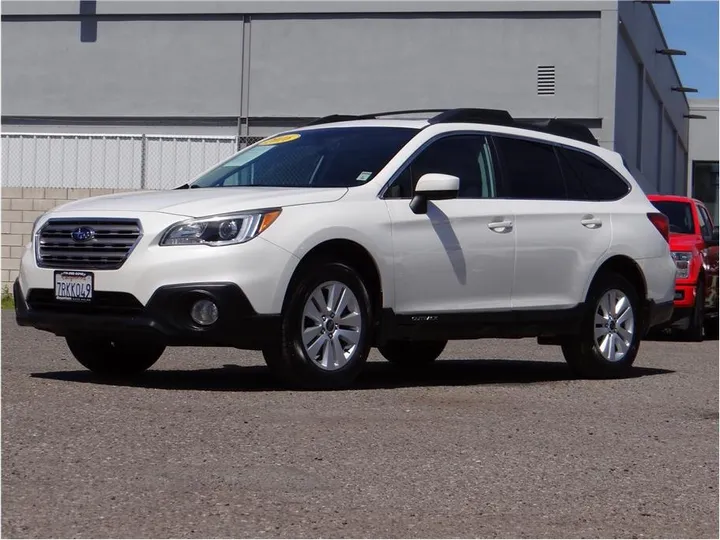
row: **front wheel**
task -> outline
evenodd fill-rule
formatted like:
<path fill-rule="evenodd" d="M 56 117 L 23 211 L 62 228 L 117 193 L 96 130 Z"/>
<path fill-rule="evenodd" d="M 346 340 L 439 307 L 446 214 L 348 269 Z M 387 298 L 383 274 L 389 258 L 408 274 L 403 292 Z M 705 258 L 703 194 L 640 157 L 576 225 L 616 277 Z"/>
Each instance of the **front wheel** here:
<path fill-rule="evenodd" d="M 66 342 L 71 352 L 78 362 L 86 368 L 99 375 L 113 377 L 123 377 L 135 375 L 148 369 L 160 358 L 166 346 L 157 343 L 138 340 L 115 340 L 108 338 L 67 337 Z"/>
<path fill-rule="evenodd" d="M 438 358 L 445 348 L 447 344 L 447 340 L 423 341 L 397 340 L 392 340 L 378 347 L 378 348 L 383 357 L 393 364 L 404 367 L 418 367 L 428 365 L 432 363 Z"/>
<path fill-rule="evenodd" d="M 263 348 L 263 354 L 268 366 L 278 377 L 291 386 L 322 389 L 341 388 L 351 385 L 364 366 L 370 349 L 372 320 L 369 295 L 361 278 L 353 268 L 341 263 L 328 262 L 317 264 L 303 272 L 295 284 L 295 288 L 282 317 L 282 326 L 280 340 Z"/>
<path fill-rule="evenodd" d="M 592 287 L 587 302 L 587 309 L 583 317 L 579 334 L 565 342 L 562 347 L 563 354 L 571 369 L 581 376 L 594 378 L 617 377 L 626 374 L 630 369 L 638 353 L 643 323 L 641 319 L 641 305 L 637 292 L 630 282 L 618 274 L 609 274 L 599 277 Z"/>

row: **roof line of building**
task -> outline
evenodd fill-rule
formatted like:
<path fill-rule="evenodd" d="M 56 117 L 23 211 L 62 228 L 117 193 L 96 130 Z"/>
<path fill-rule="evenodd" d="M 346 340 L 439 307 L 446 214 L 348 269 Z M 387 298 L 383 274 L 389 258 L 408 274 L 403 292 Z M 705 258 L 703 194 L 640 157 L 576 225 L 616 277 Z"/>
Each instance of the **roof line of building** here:
<path fill-rule="evenodd" d="M 93 15 L 192 14 L 238 14 L 242 15 L 279 14 L 404 13 L 464 13 L 533 11 L 538 12 L 601 11 L 612 2 L 595 2 L 584 0 L 378 0 L 224 0 L 217 1 L 199 0 L 170 1 L 162 0 L 129 1 L 125 0 L 100 0 L 94 6 Z M 3 16 L 26 15 L 79 15 L 78 0 L 3 0 Z"/>

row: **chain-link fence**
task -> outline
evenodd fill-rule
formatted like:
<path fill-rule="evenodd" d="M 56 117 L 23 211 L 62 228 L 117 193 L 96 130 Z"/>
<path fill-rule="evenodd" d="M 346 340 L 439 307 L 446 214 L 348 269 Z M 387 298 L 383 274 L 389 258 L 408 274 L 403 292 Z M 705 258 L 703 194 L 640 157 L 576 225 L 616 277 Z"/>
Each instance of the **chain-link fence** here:
<path fill-rule="evenodd" d="M 3 133 L 2 138 L 2 187 L 144 189 L 170 189 L 185 183 L 232 154 L 238 149 L 258 141 L 262 137 L 227 137 L 152 135 Z"/>

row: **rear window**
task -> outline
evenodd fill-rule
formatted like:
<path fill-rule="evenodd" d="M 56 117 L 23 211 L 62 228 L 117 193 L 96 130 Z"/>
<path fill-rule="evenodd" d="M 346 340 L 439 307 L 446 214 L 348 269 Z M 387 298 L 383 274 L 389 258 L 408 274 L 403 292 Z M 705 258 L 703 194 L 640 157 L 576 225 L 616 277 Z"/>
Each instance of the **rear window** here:
<path fill-rule="evenodd" d="M 670 232 L 681 234 L 694 234 L 694 225 L 691 206 L 689 203 L 676 201 L 651 201 L 654 206 L 662 213 L 668 217 Z"/>

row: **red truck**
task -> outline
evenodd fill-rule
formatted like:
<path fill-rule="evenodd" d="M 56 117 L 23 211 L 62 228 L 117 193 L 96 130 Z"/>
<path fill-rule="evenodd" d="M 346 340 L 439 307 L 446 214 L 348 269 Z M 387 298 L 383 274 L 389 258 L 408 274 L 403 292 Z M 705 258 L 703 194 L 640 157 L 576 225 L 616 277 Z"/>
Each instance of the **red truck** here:
<path fill-rule="evenodd" d="M 669 195 L 651 195 L 647 197 L 659 211 L 669 218 L 670 246 L 677 268 L 673 318 L 670 322 L 670 328 L 679 330 L 686 339 L 693 341 L 702 341 L 704 337 L 717 338 L 718 334 L 718 226 L 714 224 L 709 212 L 702 202 L 688 197 Z"/>

